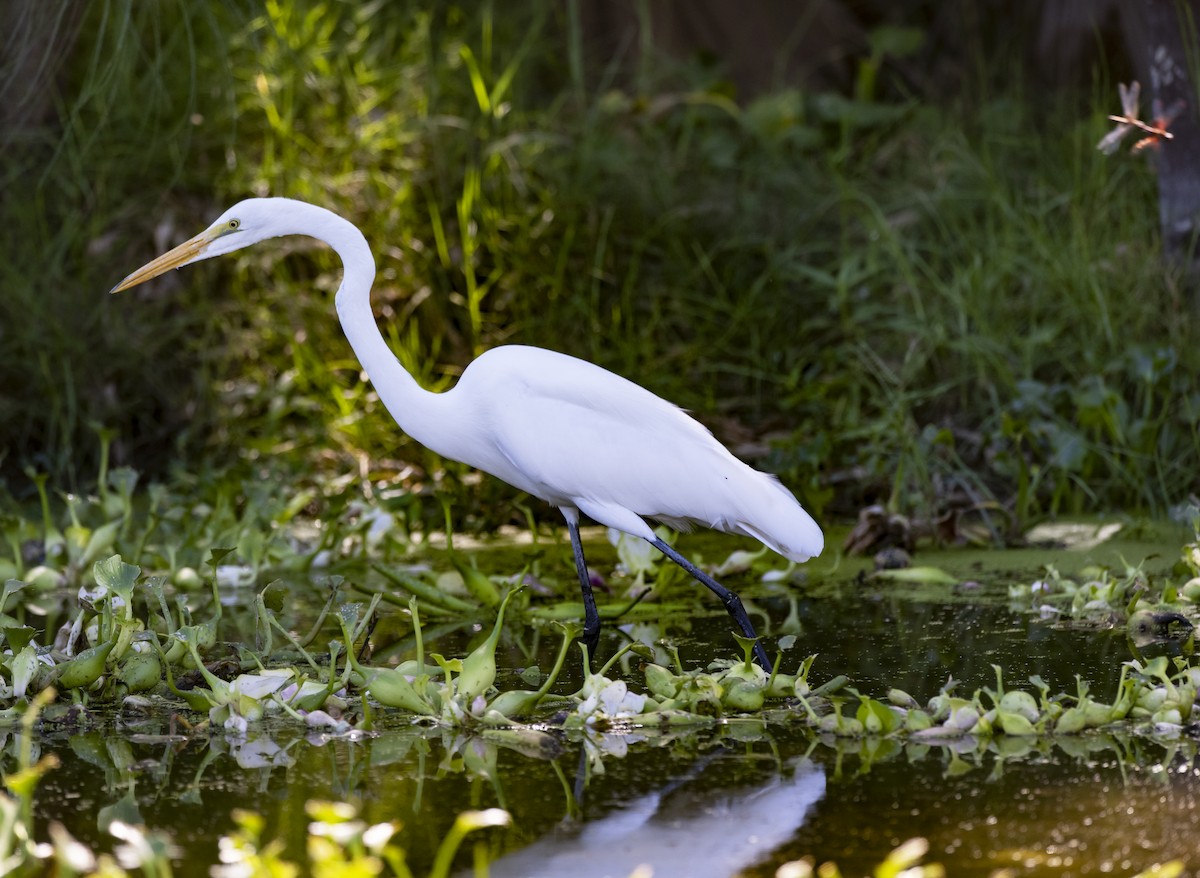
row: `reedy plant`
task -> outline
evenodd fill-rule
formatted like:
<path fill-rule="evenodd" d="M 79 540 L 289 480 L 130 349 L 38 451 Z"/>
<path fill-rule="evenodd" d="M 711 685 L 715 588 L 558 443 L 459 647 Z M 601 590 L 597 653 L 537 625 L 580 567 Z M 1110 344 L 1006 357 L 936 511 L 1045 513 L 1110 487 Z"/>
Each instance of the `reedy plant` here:
<path fill-rule="evenodd" d="M 249 272 L 202 268 L 169 298 L 109 301 L 102 296 L 131 242 L 176 236 L 163 207 L 180 221 L 252 192 L 312 198 L 340 210 L 364 227 L 381 263 L 375 300 L 399 358 L 429 387 L 444 388 L 476 351 L 509 340 L 536 342 L 594 359 L 711 418 L 719 432 L 771 437 L 750 447 L 816 507 L 883 499 L 899 511 L 936 504 L 955 491 L 1010 501 L 1020 519 L 1108 504 L 1165 510 L 1196 469 L 1195 329 L 1182 280 L 1158 263 L 1152 171 L 1133 161 L 1103 158 L 1093 148 L 1109 89 L 1098 87 L 1090 112 L 1073 95 L 1037 100 L 1017 77 L 1005 92 L 937 107 L 899 98 L 876 38 L 853 99 L 784 89 L 738 106 L 712 70 L 660 66 L 648 56 L 629 90 L 588 91 L 578 41 L 546 2 L 495 5 L 282 3 L 166 12 L 112 0 L 93 6 L 68 77 L 61 124 L 8 163 L 3 246 L 16 254 L 2 277 L 21 351 L 9 359 L 4 425 L 12 434 L 6 472 L 33 458 L 60 483 L 89 478 L 89 420 L 114 429 L 118 465 L 142 448 L 195 465 L 198 447 L 233 449 L 248 467 L 264 455 L 284 455 L 294 467 L 362 468 L 364 489 L 412 487 L 414 519 L 431 528 L 440 518 L 431 490 L 457 493 L 464 530 L 520 519 L 512 494 L 489 479 L 477 485 L 397 435 L 364 382 L 329 312 L 337 268 L 328 256 L 244 256 Z M 103 237 L 119 216 L 125 240 Z M 29 495 L 26 482 L 10 479 L 9 492 Z"/>

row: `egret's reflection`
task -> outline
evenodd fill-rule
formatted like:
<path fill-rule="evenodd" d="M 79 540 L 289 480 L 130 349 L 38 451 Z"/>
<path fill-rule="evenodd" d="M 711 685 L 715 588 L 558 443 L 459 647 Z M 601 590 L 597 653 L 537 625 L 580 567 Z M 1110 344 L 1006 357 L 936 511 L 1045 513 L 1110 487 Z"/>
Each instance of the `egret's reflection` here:
<path fill-rule="evenodd" d="M 792 838 L 825 791 L 825 775 L 821 766 L 802 760 L 796 764 L 791 776 L 776 776 L 757 786 L 723 790 L 701 789 L 693 778 L 637 798 L 619 810 L 592 822 L 563 824 L 537 842 L 494 863 L 489 873 L 497 878 L 626 878 L 640 866 L 649 866 L 655 878 L 686 875 L 690 878 L 725 878 L 769 858 L 772 852 Z"/>

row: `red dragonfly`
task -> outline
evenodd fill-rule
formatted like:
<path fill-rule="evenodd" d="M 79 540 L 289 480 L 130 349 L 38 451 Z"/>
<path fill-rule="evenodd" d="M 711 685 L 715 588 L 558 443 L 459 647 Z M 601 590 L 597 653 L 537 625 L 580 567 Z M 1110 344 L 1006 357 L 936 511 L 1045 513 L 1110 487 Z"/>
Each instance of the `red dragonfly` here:
<path fill-rule="evenodd" d="M 1163 139 L 1173 139 L 1174 135 L 1169 130 L 1170 125 L 1186 106 L 1183 101 L 1176 101 L 1165 113 L 1157 99 L 1152 103 L 1153 120 L 1150 124 L 1139 118 L 1140 83 L 1134 81 L 1127 87 L 1121 82 L 1118 86 L 1124 115 L 1110 115 L 1107 119 L 1119 123 L 1096 146 L 1104 154 L 1112 154 L 1128 134 L 1136 129 L 1148 135 L 1137 141 L 1131 149 L 1131 153 L 1137 153 L 1147 148 L 1157 148 Z"/>

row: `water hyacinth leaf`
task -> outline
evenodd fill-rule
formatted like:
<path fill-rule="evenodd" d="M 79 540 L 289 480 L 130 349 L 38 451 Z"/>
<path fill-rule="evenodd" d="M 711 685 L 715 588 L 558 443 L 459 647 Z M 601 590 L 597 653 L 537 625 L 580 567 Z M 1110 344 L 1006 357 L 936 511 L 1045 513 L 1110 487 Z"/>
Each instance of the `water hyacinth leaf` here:
<path fill-rule="evenodd" d="M 72 659 L 56 668 L 58 685 L 65 689 L 83 688 L 92 684 L 103 674 L 107 657 L 115 645 L 115 641 L 107 641 L 85 650 Z"/>
<path fill-rule="evenodd" d="M 898 878 L 902 875 L 910 874 L 908 870 L 917 865 L 922 858 L 928 853 L 930 845 L 926 839 L 918 837 L 910 839 L 894 849 L 876 869 L 874 873 L 877 878 Z"/>
<path fill-rule="evenodd" d="M 1082 706 L 1074 706 L 1063 711 L 1054 724 L 1054 730 L 1056 734 L 1075 734 L 1088 727 L 1088 711 Z"/>
<path fill-rule="evenodd" d="M 445 592 L 415 576 L 406 575 L 375 563 L 372 568 L 394 585 L 423 601 L 427 610 L 431 607 L 458 614 L 478 613 L 478 607 L 467 601 Z"/>
<path fill-rule="evenodd" d="M 175 696 L 185 701 L 190 709 L 197 712 L 207 711 L 213 702 L 211 691 L 198 688 L 182 690 L 177 687 L 170 662 L 163 661 L 162 665 L 165 672 L 168 689 Z"/>
<path fill-rule="evenodd" d="M 436 714 L 434 706 L 426 696 L 428 675 L 409 675 L 399 668 L 372 668 L 359 663 L 352 649 L 347 652 L 348 662 L 362 679 L 359 685 L 382 705 L 405 710 L 419 715 L 432 716 Z M 344 617 L 338 616 L 344 628 L 347 624 Z M 334 683 L 331 668 L 330 692 Z"/>
<path fill-rule="evenodd" d="M 108 473 L 108 485 L 123 495 L 132 495 L 139 480 L 139 472 L 133 468 L 125 466 L 115 468 Z"/>
<path fill-rule="evenodd" d="M 211 547 L 209 550 L 209 556 L 206 563 L 211 567 L 215 574 L 216 569 L 226 557 L 236 551 L 236 547 Z"/>
<path fill-rule="evenodd" d="M 877 570 L 867 576 L 872 579 L 884 579 L 899 582 L 930 585 L 955 585 L 959 582 L 958 578 L 938 568 L 930 566 L 918 566 L 905 568 Z"/>
<path fill-rule="evenodd" d="M 79 560 L 79 565 L 84 566 L 95 561 L 102 555 L 111 550 L 115 542 L 122 522 L 117 520 L 103 525 L 92 532 Z"/>
<path fill-rule="evenodd" d="M 537 685 L 543 679 L 541 669 L 537 664 L 533 664 L 520 671 L 519 675 L 522 681 L 530 685 Z"/>
<path fill-rule="evenodd" d="M 155 600 L 168 629 L 171 630 L 177 627 L 170 610 L 165 591 L 166 580 L 164 576 L 148 576 L 142 586 Z"/>
<path fill-rule="evenodd" d="M 363 604 L 359 602 L 345 602 L 337 606 L 337 617 L 346 643 L 351 650 L 356 639 L 355 633 L 363 616 Z"/>
<path fill-rule="evenodd" d="M 110 755 L 105 743 L 105 737 L 98 732 L 91 732 L 69 736 L 69 743 L 72 753 L 85 762 L 106 771 L 113 769 Z"/>
<path fill-rule="evenodd" d="M 733 710 L 748 712 L 760 710 L 765 702 L 766 692 L 766 680 L 764 671 L 764 678 L 760 680 L 747 679 L 743 677 L 725 677 L 728 684 L 724 688 L 722 703 Z"/>
<path fill-rule="evenodd" d="M 100 808 L 97 815 L 97 826 L 103 831 L 110 832 L 115 823 L 120 823 L 126 826 L 138 826 L 144 824 L 134 792 L 131 788 L 123 797 L 110 805 Z"/>
<path fill-rule="evenodd" d="M 746 679 L 757 679 L 759 675 L 765 676 L 765 671 L 754 663 L 753 657 L 754 649 L 760 638 L 749 638 L 737 633 L 732 633 L 735 639 L 744 651 L 744 663 L 740 666 L 734 666 L 729 669 L 728 674 Z M 755 674 L 756 669 L 759 673 Z"/>
<path fill-rule="evenodd" d="M 157 654 L 153 653 L 133 652 L 126 657 L 119 667 L 117 673 L 117 680 L 126 687 L 129 692 L 141 692 L 150 690 L 156 687 L 162 680 L 162 666 Z"/>
<path fill-rule="evenodd" d="M 103 586 L 122 598 L 127 616 L 132 612 L 132 598 L 134 586 L 141 572 L 139 567 L 125 563 L 119 554 L 95 562 L 93 566 L 93 575 L 98 585 Z"/>
<path fill-rule="evenodd" d="M 1000 711 L 1022 716 L 1029 722 L 1036 722 L 1040 715 L 1039 705 L 1034 697 L 1029 693 L 1019 690 L 1010 690 L 1001 697 L 997 706 Z"/>
<path fill-rule="evenodd" d="M 62 572 L 44 565 L 39 565 L 27 570 L 24 574 L 24 584 L 37 591 L 52 591 L 59 588 L 65 584 L 66 578 Z"/>
<path fill-rule="evenodd" d="M 374 669 L 365 687 L 367 692 L 381 704 L 390 707 L 402 709 L 414 713 L 427 716 L 435 715 L 436 711 L 430 703 L 404 675 L 396 669 Z"/>
<path fill-rule="evenodd" d="M 199 625 L 186 625 L 182 626 L 170 635 L 171 645 L 164 656 L 168 663 L 183 663 L 186 667 L 189 662 L 200 662 L 199 658 L 189 655 L 189 651 L 193 646 L 200 652 L 211 649 L 216 641 L 216 628 L 217 620 L 214 619 Z M 186 613 L 186 607 L 181 607 L 181 613 Z"/>
<path fill-rule="evenodd" d="M 582 627 L 577 621 L 559 625 L 563 633 L 563 639 L 554 664 L 550 672 L 537 691 L 517 690 L 500 693 L 489 705 L 489 710 L 506 718 L 532 712 L 552 688 L 563 668 L 572 644 L 582 631 Z"/>
<path fill-rule="evenodd" d="M 861 723 L 864 730 L 867 734 L 880 735 L 886 735 L 891 733 L 901 726 L 903 720 L 899 714 L 886 705 L 874 699 L 860 696 L 860 704 L 856 714 L 856 719 Z"/>
<path fill-rule="evenodd" d="M 538 692 L 533 690 L 508 690 L 498 694 L 487 706 L 487 715 L 497 715 L 507 721 L 516 716 L 522 716 L 528 714 L 536 707 Z"/>
<path fill-rule="evenodd" d="M 455 552 L 450 552 L 449 557 L 452 565 L 462 578 L 463 584 L 470 595 L 486 607 L 497 607 L 501 601 L 501 596 L 498 588 L 488 577 L 477 568 L 467 563 Z"/>
<path fill-rule="evenodd" d="M 644 671 L 647 687 L 654 696 L 663 699 L 670 699 L 676 697 L 680 689 L 680 683 L 675 674 L 663 666 L 652 663 L 645 667 Z"/>
<path fill-rule="evenodd" d="M 17 579 L 7 579 L 4 584 L 3 589 L 0 593 L 0 613 L 2 613 L 7 605 L 9 599 L 20 592 L 26 587 L 26 583 Z"/>
<path fill-rule="evenodd" d="M 774 698 L 786 698 L 794 696 L 797 680 L 796 676 L 775 670 L 768 680 L 766 692 L 767 697 Z"/>
<path fill-rule="evenodd" d="M 37 655 L 33 644 L 29 644 L 13 656 L 9 663 L 9 669 L 12 679 L 13 696 L 19 700 L 26 698 L 29 686 L 35 676 L 39 663 Z"/>
<path fill-rule="evenodd" d="M 463 839 L 469 832 L 486 827 L 507 826 L 511 824 L 511 817 L 507 811 L 496 808 L 480 811 L 468 811 L 459 815 L 439 846 L 434 863 L 429 873 L 430 878 L 445 878 L 449 875 L 454 856 Z"/>
<path fill-rule="evenodd" d="M 887 697 L 888 701 L 892 704 L 907 710 L 916 709 L 920 706 L 915 698 L 911 695 L 903 690 L 894 687 L 888 690 Z"/>
<path fill-rule="evenodd" d="M 458 694 L 468 701 L 486 692 L 493 684 L 496 673 L 496 660 L 495 655 L 503 625 L 504 616 L 510 602 L 515 595 L 524 590 L 524 586 L 519 586 L 510 590 L 503 598 L 492 631 L 486 640 L 462 661 L 462 668 L 458 681 Z"/>
<path fill-rule="evenodd" d="M 463 665 L 463 660 L 459 659 L 448 659 L 441 655 L 436 653 L 431 656 L 442 670 L 448 682 L 456 675 L 462 672 Z"/>
<path fill-rule="evenodd" d="M 15 654 L 23 650 L 33 639 L 38 631 L 30 626 L 7 626 L 0 629 L 4 635 L 6 645 Z"/>
<path fill-rule="evenodd" d="M 1031 736 L 1037 734 L 1037 730 L 1030 720 L 1021 714 L 1004 710 L 997 710 L 997 716 L 1000 726 L 1005 734 L 1013 736 Z"/>
<path fill-rule="evenodd" d="M 640 581 L 645 575 L 654 573 L 658 567 L 658 563 L 663 557 L 662 553 L 651 544 L 637 537 L 609 528 L 607 532 L 609 542 L 616 548 L 621 565 L 627 573 Z M 658 534 L 665 540 L 673 539 L 673 534 Z"/>
<path fill-rule="evenodd" d="M 714 575 L 718 578 L 744 573 L 750 570 L 754 562 L 765 555 L 768 550 L 764 547 L 758 551 L 738 550 L 731 553 L 714 571 Z"/>
<path fill-rule="evenodd" d="M 58 757 L 53 754 L 48 754 L 40 759 L 34 764 L 11 773 L 4 775 L 4 785 L 9 792 L 19 799 L 25 801 L 32 801 L 36 789 L 42 777 L 49 771 L 58 767 L 60 763 Z M 6 796 L 0 799 L 0 806 L 10 799 Z M 8 816 L 0 809 L 0 816 L 7 820 Z M 14 819 L 6 825 L 11 826 L 15 823 Z"/>

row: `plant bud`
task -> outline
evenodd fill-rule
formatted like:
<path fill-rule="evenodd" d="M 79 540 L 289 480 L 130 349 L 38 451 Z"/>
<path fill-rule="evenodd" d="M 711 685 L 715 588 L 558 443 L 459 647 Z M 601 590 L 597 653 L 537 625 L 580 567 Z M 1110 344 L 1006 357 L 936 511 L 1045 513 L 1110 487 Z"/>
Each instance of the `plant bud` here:
<path fill-rule="evenodd" d="M 13 679 L 13 693 L 16 699 L 27 699 L 27 691 L 38 669 L 39 662 L 34 645 L 30 643 L 14 656 L 10 664 L 10 669 Z"/>
<path fill-rule="evenodd" d="M 125 685 L 129 692 L 137 692 L 146 691 L 154 688 L 161 682 L 162 674 L 162 668 L 158 656 L 154 653 L 131 652 L 119 668 L 117 675 L 117 680 Z"/>
<path fill-rule="evenodd" d="M 528 714 L 531 710 L 539 694 L 536 690 L 510 690 L 499 694 L 488 706 L 489 712 L 494 712 L 508 719 L 517 716 Z"/>
<path fill-rule="evenodd" d="M 457 682 L 457 694 L 468 702 L 485 693 L 494 683 L 496 672 L 495 654 L 502 629 L 505 612 L 510 600 L 521 588 L 514 588 L 506 594 L 500 606 L 492 632 L 487 639 L 462 661 L 462 669 Z"/>
<path fill-rule="evenodd" d="M 1040 713 L 1037 701 L 1032 695 L 1026 692 L 1017 690 L 1010 690 L 1003 695 L 999 704 L 1000 711 L 1019 715 L 1031 723 L 1036 722 L 1039 717 Z"/>
<path fill-rule="evenodd" d="M 73 689 L 89 686 L 97 680 L 104 671 L 107 657 L 114 647 L 114 641 L 108 641 L 83 651 L 74 658 L 59 666 L 58 683 L 63 689 Z"/>
<path fill-rule="evenodd" d="M 723 694 L 722 701 L 724 705 L 734 710 L 746 712 L 759 710 L 763 706 L 765 695 L 765 681 L 749 680 L 738 677 L 730 681 Z"/>
<path fill-rule="evenodd" d="M 380 669 L 371 679 L 366 689 L 375 699 L 385 706 L 399 708 L 415 713 L 428 716 L 434 715 L 435 711 L 403 674 L 394 669 Z"/>
<path fill-rule="evenodd" d="M 651 663 L 645 667 L 645 675 L 647 686 L 652 693 L 660 698 L 666 699 L 673 698 L 677 695 L 680 687 L 675 675 L 668 669 L 660 665 Z"/>

